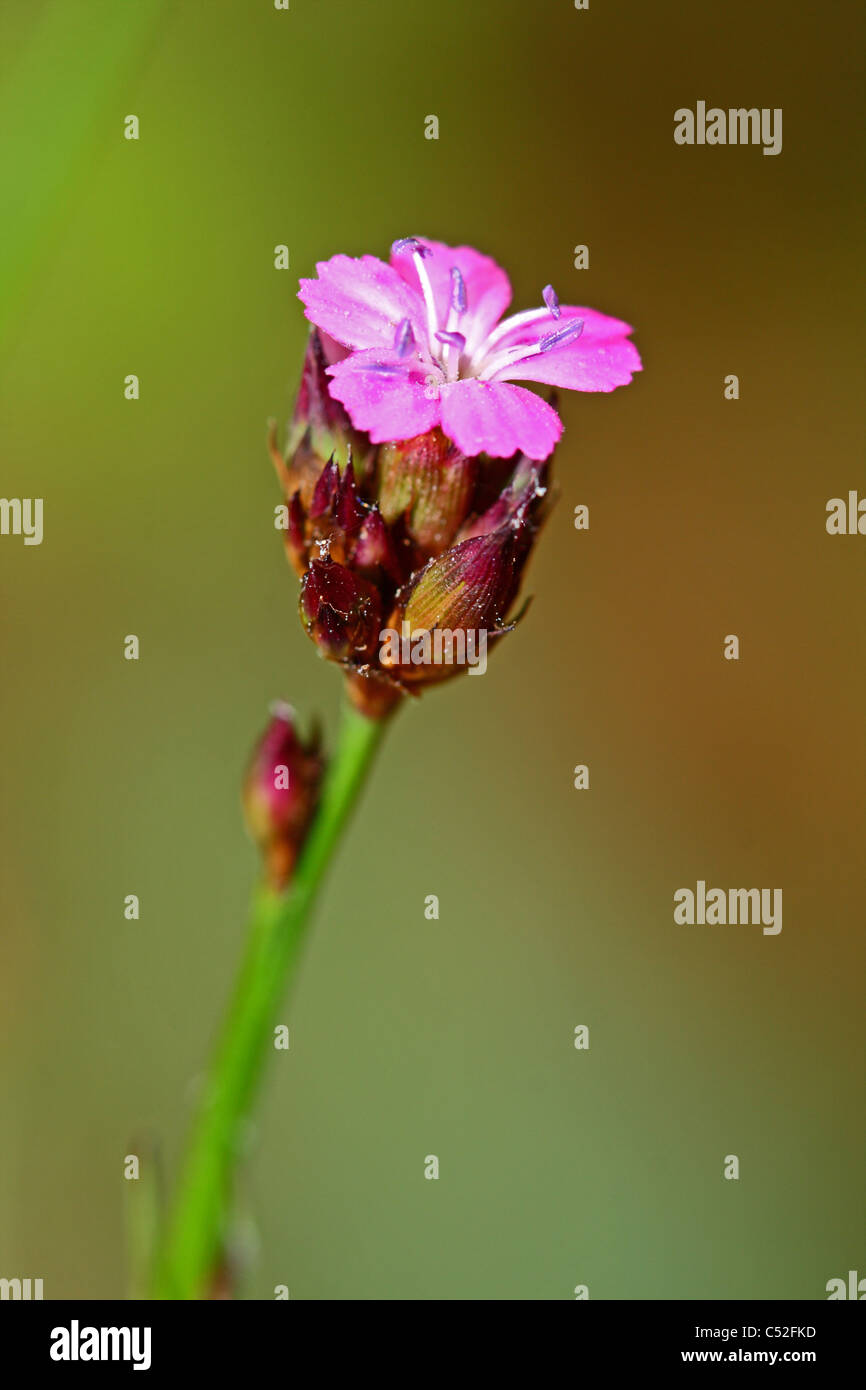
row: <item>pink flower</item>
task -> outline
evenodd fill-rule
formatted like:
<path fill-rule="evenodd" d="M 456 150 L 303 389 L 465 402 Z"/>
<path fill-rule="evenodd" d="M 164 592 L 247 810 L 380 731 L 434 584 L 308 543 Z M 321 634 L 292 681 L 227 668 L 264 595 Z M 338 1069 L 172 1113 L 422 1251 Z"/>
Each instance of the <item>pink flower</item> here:
<path fill-rule="evenodd" d="M 508 276 L 492 259 L 467 246 L 452 248 L 438 242 L 408 238 L 393 243 L 390 265 L 369 254 L 357 259 L 340 254 L 316 265 L 318 279 L 301 280 L 299 293 L 308 319 L 345 351 L 332 353 L 330 394 L 344 405 L 355 428 L 368 434 L 374 443 L 409 439 L 439 426 L 466 456 L 509 457 L 518 452 L 541 461 L 552 452 L 564 428 L 555 410 L 531 390 L 512 384 L 516 379 L 581 391 L 608 391 L 629 382 L 642 365 L 628 324 L 590 309 L 560 305 L 551 285 L 543 291 L 544 306 L 502 319 L 512 297 Z"/>

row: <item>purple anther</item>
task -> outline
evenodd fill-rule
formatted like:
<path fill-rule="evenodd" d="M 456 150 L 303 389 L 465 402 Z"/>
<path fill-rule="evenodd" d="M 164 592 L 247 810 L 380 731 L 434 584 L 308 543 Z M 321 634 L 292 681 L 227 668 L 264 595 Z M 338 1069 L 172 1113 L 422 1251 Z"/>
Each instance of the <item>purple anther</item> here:
<path fill-rule="evenodd" d="M 413 254 L 418 254 L 423 258 L 432 254 L 431 250 L 420 242 L 417 238 L 412 237 L 408 237 L 397 240 L 393 243 L 391 249 L 393 254 L 399 254 L 407 249 Z"/>
<path fill-rule="evenodd" d="M 466 343 L 466 339 L 464 335 L 458 332 L 437 331 L 435 337 L 442 343 L 456 348 L 462 353 L 465 348 Z"/>
<path fill-rule="evenodd" d="M 410 319 L 406 317 L 400 322 L 396 330 L 394 344 L 394 351 L 399 358 L 406 357 L 414 344 L 414 336 Z"/>
<path fill-rule="evenodd" d="M 451 305 L 454 311 L 461 315 L 467 308 L 467 295 L 465 282 L 459 267 L 453 266 L 450 271 L 451 281 Z"/>
<path fill-rule="evenodd" d="M 584 324 L 583 320 L 572 320 L 563 327 L 547 335 L 540 340 L 538 345 L 539 351 L 543 353 L 560 346 L 579 337 L 583 330 Z"/>
<path fill-rule="evenodd" d="M 561 311 L 559 299 L 552 285 L 548 284 L 543 290 L 542 295 L 545 305 L 554 318 L 558 320 L 561 316 Z"/>

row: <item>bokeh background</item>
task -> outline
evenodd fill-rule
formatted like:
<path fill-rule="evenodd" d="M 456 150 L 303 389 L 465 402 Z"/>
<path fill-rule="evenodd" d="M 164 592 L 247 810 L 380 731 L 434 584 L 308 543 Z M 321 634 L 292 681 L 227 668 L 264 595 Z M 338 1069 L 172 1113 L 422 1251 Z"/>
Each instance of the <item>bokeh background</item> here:
<path fill-rule="evenodd" d="M 292 1050 L 274 1056 L 241 1183 L 247 1297 L 321 1299 L 569 1299 L 580 1282 L 598 1299 L 824 1298 L 827 1279 L 866 1268 L 863 1214 L 864 539 L 825 534 L 826 500 L 866 486 L 860 406 L 864 300 L 856 205 L 862 174 L 862 13 L 852 0 L 819 9 L 771 0 L 703 4 L 436 0 L 295 0 L 281 13 L 269 1 L 19 0 L 2 5 L 0 121 L 6 202 L 0 264 L 2 495 L 45 498 L 43 546 L 1 538 L 0 1275 L 43 1277 L 46 1297 L 116 1298 L 125 1288 L 123 1156 L 151 1135 L 171 1176 L 207 1049 L 232 979 L 255 858 L 240 826 L 238 778 L 274 696 L 335 728 L 340 682 L 302 634 L 272 509 L 279 499 L 264 444 L 266 419 L 289 411 L 306 338 L 295 281 L 335 251 L 385 253 L 392 239 L 412 232 L 479 245 L 509 268 L 518 308 L 537 302 L 542 285 L 635 323 L 646 371 L 626 390 L 567 399 L 557 468 L 561 497 L 528 576 L 534 605 L 485 675 L 443 688 L 401 714 L 324 895 L 287 1020 Z M 675 926 L 673 891 L 696 883 L 783 888 L 784 931 Z M 784 108 L 784 149 L 676 147 L 672 112 L 697 103 Z M 722 660 L 724 634 L 739 634 L 740 662 Z M 125 634 L 140 636 L 140 662 L 122 660 Z M 574 764 L 590 765 L 590 790 L 572 789 Z M 590 531 L 573 530 L 575 504 L 590 505 Z M 140 894 L 141 920 L 124 920 L 125 894 Z M 291 271 L 273 269 L 275 244 L 290 246 Z M 140 401 L 123 400 L 126 373 L 141 377 Z M 739 374 L 741 400 L 724 400 L 725 374 Z M 128 113 L 140 116 L 140 141 L 121 138 Z M 575 1025 L 590 1026 L 590 1050 L 574 1051 Z M 440 1156 L 439 1182 L 422 1177 L 428 1153 Z M 721 1176 L 729 1153 L 740 1156 L 739 1182 Z M 423 917 L 428 893 L 440 895 L 440 921 Z M 591 267 L 574 270 L 573 246 L 586 243 Z M 439 116 L 440 140 L 424 140 L 425 115 Z"/>

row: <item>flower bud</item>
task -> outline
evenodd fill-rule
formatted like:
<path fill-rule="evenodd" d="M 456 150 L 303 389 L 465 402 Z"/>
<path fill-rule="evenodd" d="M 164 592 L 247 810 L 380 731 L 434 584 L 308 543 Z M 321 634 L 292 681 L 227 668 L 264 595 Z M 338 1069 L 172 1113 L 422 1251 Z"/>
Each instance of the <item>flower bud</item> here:
<path fill-rule="evenodd" d="M 379 569 L 392 583 L 400 584 L 403 571 L 400 560 L 400 549 L 377 506 L 372 506 L 367 513 L 354 547 L 353 566 L 361 572 L 372 575 Z"/>
<path fill-rule="evenodd" d="M 300 384 L 284 453 L 278 447 L 276 425 L 272 421 L 268 442 L 273 463 L 286 501 L 291 504 L 296 497 L 302 512 L 309 512 L 317 484 L 328 461 L 350 459 L 353 452 L 361 467 L 366 470 L 372 458 L 372 451 L 367 438 L 354 430 L 344 408 L 329 392 L 326 372 L 330 359 L 321 335 L 314 328 L 309 337 Z M 340 353 L 333 344 L 329 344 L 330 351 Z"/>
<path fill-rule="evenodd" d="M 533 538 L 546 516 L 549 501 L 547 479 L 549 470 L 547 462 L 539 463 L 530 460 L 523 456 L 519 456 L 510 480 L 493 502 L 478 516 L 469 519 L 460 530 L 456 538 L 457 542 L 488 534 L 518 520 L 525 520 L 529 523 Z"/>
<path fill-rule="evenodd" d="M 401 640 L 381 649 L 380 663 L 391 677 L 409 685 L 435 683 L 459 672 L 466 663 L 469 642 L 473 654 L 481 652 L 486 663 L 487 648 L 514 627 L 506 619 L 520 587 L 523 569 L 534 542 L 537 525 L 531 514 L 536 491 L 534 482 L 495 504 L 495 519 L 505 518 L 505 524 L 485 531 L 483 517 L 474 525 L 473 534 L 430 561 L 400 594 L 390 621 L 390 631 L 401 633 Z"/>
<path fill-rule="evenodd" d="M 313 488 L 308 508 L 304 508 L 299 492 L 295 493 L 288 507 L 288 524 L 285 535 L 285 544 L 290 561 L 301 576 L 305 575 L 313 558 L 332 560 L 376 582 L 382 571 L 396 586 L 404 581 L 412 567 L 406 543 L 401 546 L 386 527 L 376 504 L 363 500 L 355 478 L 351 446 L 348 461 L 342 473 L 333 456 L 324 466 Z"/>
<path fill-rule="evenodd" d="M 386 524 L 391 525 L 401 517 L 405 519 L 406 532 L 416 547 L 416 560 L 422 562 L 432 555 L 439 554 L 449 545 L 467 515 L 471 505 L 478 461 L 465 457 L 437 428 L 428 433 L 406 441 L 384 444 L 379 451 L 379 507 Z"/>
<path fill-rule="evenodd" d="M 304 744 L 297 734 L 294 712 L 289 705 L 278 701 L 272 706 L 270 722 L 252 755 L 244 778 L 242 799 L 246 823 L 250 834 L 262 852 L 266 877 L 274 891 L 282 891 L 287 885 L 316 807 L 325 762 L 320 753 L 318 732 Z"/>
<path fill-rule="evenodd" d="M 525 554 L 525 546 L 520 545 L 521 533 L 509 526 L 485 536 L 479 536 L 462 542 L 428 564 L 413 584 L 405 602 L 397 608 L 398 616 L 409 625 L 411 630 L 444 627 L 464 630 L 474 626 L 500 628 L 520 581 L 519 564 Z"/>
<path fill-rule="evenodd" d="M 328 659 L 362 663 L 375 649 L 381 622 L 381 605 L 378 591 L 373 584 L 341 564 L 327 559 L 311 561 L 302 581 L 300 599 L 301 617 L 308 634 Z"/>

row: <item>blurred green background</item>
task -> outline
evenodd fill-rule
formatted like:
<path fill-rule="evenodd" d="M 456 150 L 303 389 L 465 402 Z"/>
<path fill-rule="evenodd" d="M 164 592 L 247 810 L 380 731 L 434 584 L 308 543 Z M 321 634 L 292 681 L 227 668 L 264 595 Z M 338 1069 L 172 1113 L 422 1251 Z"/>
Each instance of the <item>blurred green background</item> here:
<path fill-rule="evenodd" d="M 290 409 L 306 336 L 295 281 L 335 251 L 380 253 L 410 232 L 480 246 L 510 270 L 517 308 L 537 303 L 542 286 L 633 322 L 646 370 L 627 390 L 567 399 L 556 467 L 562 496 L 528 575 L 533 607 L 481 679 L 451 684 L 401 713 L 325 893 L 290 1008 L 291 1051 L 274 1055 L 241 1183 L 250 1297 L 320 1299 L 568 1299 L 579 1282 L 596 1298 L 824 1298 L 827 1279 L 866 1268 L 863 1198 L 864 539 L 825 534 L 826 500 L 866 486 L 859 405 L 864 309 L 856 204 L 862 167 L 862 11 L 848 0 L 820 10 L 781 3 L 603 3 L 321 0 L 188 3 L 22 0 L 2 6 L 0 124 L 7 209 L 2 230 L 0 349 L 1 494 L 45 498 L 44 544 L 0 537 L 2 605 L 0 1099 L 0 1276 L 43 1277 L 46 1297 L 115 1298 L 125 1291 L 123 1159 L 141 1134 L 157 1136 L 172 1174 L 200 1072 L 233 975 L 256 858 L 241 829 L 237 785 L 248 750 L 277 695 L 335 728 L 340 682 L 302 633 L 272 512 L 279 497 L 264 445 L 266 420 Z M 697 102 L 784 108 L 784 152 L 674 145 L 673 111 Z M 673 891 L 696 883 L 783 888 L 784 931 L 675 926 Z M 724 634 L 740 635 L 741 661 L 722 660 Z M 122 660 L 125 634 L 140 636 L 140 662 Z M 574 764 L 590 765 L 590 790 L 572 789 Z M 127 893 L 141 895 L 141 921 L 123 919 Z M 590 505 L 590 531 L 573 530 L 575 504 Z M 291 271 L 273 269 L 275 244 L 290 246 Z M 141 400 L 123 400 L 126 374 L 140 375 Z M 741 400 L 723 399 L 725 374 L 739 374 Z M 573 1049 L 575 1025 L 590 1026 L 590 1050 Z M 729 1153 L 740 1156 L 740 1181 L 721 1176 Z M 423 917 L 428 893 L 440 895 L 440 921 Z M 439 116 L 440 140 L 424 140 L 425 115 Z M 129 113 L 140 117 L 139 142 L 122 138 Z M 574 270 L 573 247 L 586 243 L 591 267 Z M 440 1157 L 439 1182 L 422 1177 L 429 1153 Z"/>

